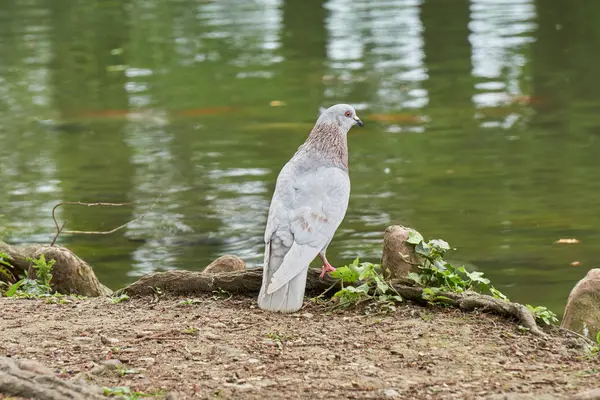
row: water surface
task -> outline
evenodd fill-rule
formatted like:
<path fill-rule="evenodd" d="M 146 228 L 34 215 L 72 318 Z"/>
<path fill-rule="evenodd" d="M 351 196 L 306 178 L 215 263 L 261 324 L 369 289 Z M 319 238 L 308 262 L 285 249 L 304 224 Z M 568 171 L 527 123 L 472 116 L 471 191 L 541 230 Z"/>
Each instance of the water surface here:
<path fill-rule="evenodd" d="M 483 271 L 515 301 L 547 305 L 560 314 L 570 289 L 596 262 L 600 220 L 598 209 L 600 155 L 600 51 L 600 1 L 580 0 L 575 8 L 566 0 L 452 0 L 392 0 L 382 1 L 318 0 L 293 1 L 111 0 L 90 1 L 4 0 L 0 3 L 0 146 L 0 222 L 3 238 L 12 243 L 50 243 L 55 231 L 50 209 L 59 201 L 132 202 L 130 208 L 59 207 L 57 217 L 71 230 L 108 230 L 144 215 L 125 229 L 108 236 L 62 235 L 58 240 L 93 265 L 101 281 L 115 289 L 149 272 L 179 268 L 199 270 L 221 254 L 241 255 L 252 266 L 261 264 L 264 223 L 276 175 L 310 131 L 320 108 L 341 102 L 354 104 L 367 127 L 350 131 L 349 139 L 352 191 L 348 213 L 328 251 L 331 261 L 340 266 L 358 256 L 375 262 L 381 255 L 382 232 L 390 223 L 412 226 L 431 238 L 442 237 L 459 249 L 452 257 Z M 580 239 L 577 245 L 553 244 L 562 237 Z"/>

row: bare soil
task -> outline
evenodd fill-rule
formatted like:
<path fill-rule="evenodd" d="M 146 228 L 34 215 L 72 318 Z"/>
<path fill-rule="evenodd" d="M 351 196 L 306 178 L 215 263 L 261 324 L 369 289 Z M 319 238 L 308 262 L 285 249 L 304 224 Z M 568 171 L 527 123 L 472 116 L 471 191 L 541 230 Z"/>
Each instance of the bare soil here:
<path fill-rule="evenodd" d="M 310 304 L 297 314 L 287 315 L 268 313 L 258 309 L 252 299 L 240 297 L 221 300 L 206 296 L 195 299 L 194 304 L 181 304 L 181 299 L 133 299 L 116 305 L 106 298 L 75 300 L 66 304 L 52 304 L 42 300 L 0 299 L 0 356 L 38 360 L 64 379 L 83 378 L 102 387 L 126 386 L 156 398 L 297 399 L 472 399 L 507 393 L 529 394 L 533 398 L 571 398 L 576 393 L 599 386 L 600 370 L 598 359 L 585 354 L 576 340 L 554 329 L 543 339 L 518 330 L 516 323 L 491 315 L 406 305 L 389 315 L 367 315 L 356 310 L 328 316 L 322 305 Z"/>

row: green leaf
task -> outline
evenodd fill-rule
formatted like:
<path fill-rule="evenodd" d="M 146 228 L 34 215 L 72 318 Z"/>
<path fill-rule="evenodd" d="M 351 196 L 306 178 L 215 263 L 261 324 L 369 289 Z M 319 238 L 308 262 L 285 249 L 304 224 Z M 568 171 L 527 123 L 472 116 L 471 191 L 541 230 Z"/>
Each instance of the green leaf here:
<path fill-rule="evenodd" d="M 455 270 L 453 266 L 442 259 L 443 260 L 435 260 L 433 264 L 439 271 L 444 272 L 449 271 L 453 271 Z"/>
<path fill-rule="evenodd" d="M 599 345 L 600 343 L 600 331 L 599 331 L 596 336 L 596 341 Z"/>
<path fill-rule="evenodd" d="M 13 297 L 16 293 L 18 289 L 22 286 L 25 281 L 26 280 L 19 280 L 19 281 L 11 285 L 5 294 L 6 297 Z"/>
<path fill-rule="evenodd" d="M 330 273 L 333 278 L 340 279 L 345 283 L 353 283 L 359 279 L 359 273 L 353 270 L 348 266 L 339 267 L 334 271 Z"/>
<path fill-rule="evenodd" d="M 434 248 L 442 253 L 451 249 L 449 245 L 446 241 L 439 239 L 434 239 L 429 241 L 429 244 Z"/>
<path fill-rule="evenodd" d="M 416 245 L 423 241 L 423 236 L 418 232 L 410 229 L 407 241 L 408 243 Z"/>
<path fill-rule="evenodd" d="M 389 289 L 389 285 L 384 282 L 383 280 L 379 279 L 376 280 L 377 286 L 377 290 L 378 292 L 383 294 L 387 292 Z"/>
<path fill-rule="evenodd" d="M 361 292 L 365 294 L 366 295 L 368 295 L 369 291 L 369 287 L 368 283 L 365 283 L 355 288 L 356 290 L 356 292 Z"/>
<path fill-rule="evenodd" d="M 465 267 L 461 267 L 460 269 L 459 267 L 459 271 L 464 272 L 471 281 L 484 284 L 487 285 L 490 283 L 490 280 L 486 278 L 483 278 L 483 273 L 478 271 L 470 272 L 466 271 Z"/>
<path fill-rule="evenodd" d="M 492 286 L 491 287 L 490 285 L 489 290 L 493 297 L 507 301 L 510 301 L 509 298 L 500 291 L 499 290 Z"/>
<path fill-rule="evenodd" d="M 415 246 L 415 252 L 428 258 L 431 254 L 431 246 L 430 246 L 426 243 L 422 241 Z"/>
<path fill-rule="evenodd" d="M 422 286 L 424 286 L 424 284 L 421 278 L 421 275 L 414 272 L 411 272 L 407 275 L 408 279 L 414 280 L 413 281 Z"/>
<path fill-rule="evenodd" d="M 369 263 L 365 262 L 367 263 L 363 263 L 356 269 L 360 271 L 359 274 L 359 280 L 364 281 L 364 280 L 373 279 L 377 274 L 375 271 L 373 263 Z"/>

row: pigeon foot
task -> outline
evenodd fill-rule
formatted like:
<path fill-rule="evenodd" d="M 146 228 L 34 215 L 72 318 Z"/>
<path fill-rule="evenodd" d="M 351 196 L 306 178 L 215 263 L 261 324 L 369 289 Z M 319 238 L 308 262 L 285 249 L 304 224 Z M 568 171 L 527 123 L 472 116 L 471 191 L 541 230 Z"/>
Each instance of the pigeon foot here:
<path fill-rule="evenodd" d="M 319 256 L 323 262 L 322 271 L 320 275 L 320 277 L 322 280 L 327 272 L 332 272 L 336 270 L 327 260 L 326 257 L 319 255 Z"/>

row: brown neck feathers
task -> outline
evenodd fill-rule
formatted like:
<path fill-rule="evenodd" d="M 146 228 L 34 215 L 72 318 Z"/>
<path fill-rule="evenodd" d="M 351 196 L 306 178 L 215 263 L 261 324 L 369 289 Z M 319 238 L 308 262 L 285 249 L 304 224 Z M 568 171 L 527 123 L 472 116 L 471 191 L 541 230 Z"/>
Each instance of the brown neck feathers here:
<path fill-rule="evenodd" d="M 335 165 L 348 170 L 348 152 L 346 135 L 342 133 L 337 125 L 326 123 L 320 123 L 315 126 L 303 146 L 305 150 L 315 152 L 322 156 Z"/>

